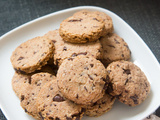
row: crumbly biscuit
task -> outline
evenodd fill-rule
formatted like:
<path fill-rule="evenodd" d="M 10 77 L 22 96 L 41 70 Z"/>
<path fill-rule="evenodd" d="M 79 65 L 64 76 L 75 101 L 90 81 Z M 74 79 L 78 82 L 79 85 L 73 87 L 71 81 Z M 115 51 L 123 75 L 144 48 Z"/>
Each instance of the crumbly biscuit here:
<path fill-rule="evenodd" d="M 44 85 L 50 81 L 56 80 L 56 77 L 54 75 L 47 73 L 38 73 L 36 74 L 35 74 L 31 76 L 31 80 L 29 84 L 25 84 L 25 85 L 21 87 L 21 92 L 19 97 L 20 99 L 22 108 L 26 111 L 25 112 L 37 119 L 39 119 L 39 116 L 38 116 L 36 104 L 37 96 L 38 95 L 40 90 L 43 86 Z"/>
<path fill-rule="evenodd" d="M 108 91 L 110 95 L 116 96 L 119 101 L 126 104 L 130 106 L 135 106 L 141 104 L 147 97 L 150 92 L 150 84 L 147 79 L 145 75 L 141 69 L 137 66 L 131 62 L 127 61 L 117 61 L 112 63 L 107 67 L 107 70 L 108 74 L 107 78 L 109 81 Z"/>
<path fill-rule="evenodd" d="M 116 34 L 114 33 L 110 33 L 112 34 L 106 35 L 106 36 L 101 38 L 100 41 L 102 45 L 103 49 L 103 57 L 102 61 L 106 67 L 109 63 L 110 63 L 114 61 L 121 60 L 130 60 L 131 54 L 130 50 L 126 42 L 120 37 Z"/>
<path fill-rule="evenodd" d="M 104 27 L 105 27 L 104 23 L 102 19 L 96 15 L 88 15 L 84 16 L 72 16 L 64 20 L 60 25 L 60 27 L 59 31 L 60 35 L 63 39 L 65 41 L 73 43 L 85 43 L 95 41 L 99 39 L 102 35 L 104 31 Z"/>
<path fill-rule="evenodd" d="M 106 73 L 105 68 L 101 62 L 92 57 L 88 57 L 83 55 L 81 55 L 74 58 L 71 58 L 65 59 L 59 68 L 57 75 L 57 78 L 58 86 L 60 89 L 60 90 L 65 97 L 73 101 L 78 104 L 91 104 L 95 102 L 99 99 L 103 97 L 104 93 L 105 83 L 107 83 L 106 80 Z"/>
<path fill-rule="evenodd" d="M 54 46 L 52 42 L 44 37 L 37 37 L 23 43 L 15 49 L 13 53 L 12 54 L 11 58 L 11 62 L 14 68 L 17 72 L 26 73 L 30 73 L 35 71 L 36 70 L 40 70 L 42 66 L 46 65 L 48 60 L 53 56 Z"/>
<path fill-rule="evenodd" d="M 80 105 L 77 105 L 69 100 L 63 97 L 63 95 L 59 92 L 59 88 L 57 86 L 57 81 L 54 80 L 48 83 L 43 87 L 39 93 L 38 97 L 37 98 L 37 106 L 39 115 L 42 119 L 49 120 L 81 120 L 82 117 L 84 112 L 83 113 L 82 109 Z"/>
<path fill-rule="evenodd" d="M 59 34 L 59 30 L 52 30 L 54 31 L 50 31 L 46 34 L 44 36 L 49 39 L 53 42 L 55 47 L 54 58 L 54 64 L 58 65 L 59 67 L 60 65 L 63 61 L 65 59 L 70 57 L 74 57 L 79 55 L 82 54 L 87 56 L 91 56 L 97 59 L 102 59 L 103 57 L 102 45 L 101 45 L 99 40 L 95 41 L 97 42 L 92 42 L 84 44 L 74 44 L 66 42 L 65 43 Z"/>
<path fill-rule="evenodd" d="M 85 115 L 93 117 L 97 117 L 100 116 L 105 113 L 109 111 L 109 109 L 110 111 L 115 101 L 115 97 L 112 96 L 108 94 L 105 94 L 104 96 L 92 105 L 86 107 L 86 110 Z"/>

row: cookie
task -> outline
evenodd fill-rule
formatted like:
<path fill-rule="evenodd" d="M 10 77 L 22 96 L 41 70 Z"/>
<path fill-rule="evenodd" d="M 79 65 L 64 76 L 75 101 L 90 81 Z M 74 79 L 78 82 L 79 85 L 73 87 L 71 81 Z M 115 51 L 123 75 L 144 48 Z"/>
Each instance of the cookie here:
<path fill-rule="evenodd" d="M 36 73 L 43 72 L 47 72 L 54 75 L 56 74 L 56 70 L 55 72 L 54 67 L 52 70 L 51 66 L 46 65 L 42 67 L 41 70 L 37 71 L 36 71 L 33 73 L 27 74 L 23 74 L 15 72 L 15 73 L 12 78 L 12 87 L 16 95 L 19 96 L 20 92 L 21 92 L 21 88 L 22 86 L 25 87 L 24 83 L 25 84 L 29 84 L 31 81 L 31 75 L 35 74 Z"/>
<path fill-rule="evenodd" d="M 93 117 L 97 117 L 100 116 L 105 113 L 109 111 L 110 109 L 111 111 L 112 105 L 113 105 L 115 101 L 115 97 L 112 96 L 108 94 L 105 94 L 104 96 L 92 105 L 86 107 L 86 110 L 85 115 Z"/>
<path fill-rule="evenodd" d="M 35 74 L 31 76 L 31 80 L 29 84 L 25 84 L 25 85 L 21 87 L 20 99 L 22 108 L 26 111 L 25 112 L 37 119 L 39 119 L 39 116 L 38 116 L 36 104 L 37 96 L 38 95 L 40 90 L 43 86 L 44 85 L 50 81 L 56 80 L 56 77 L 54 75 L 47 73 L 38 73 L 36 74 Z"/>
<path fill-rule="evenodd" d="M 79 16 L 91 14 L 96 15 L 102 19 L 105 25 L 104 31 L 102 35 L 103 36 L 108 35 L 106 34 L 112 33 L 114 29 L 112 19 L 110 16 L 103 12 L 97 11 L 90 11 L 86 10 L 82 10 L 80 11 L 75 13 L 73 16 Z"/>
<path fill-rule="evenodd" d="M 101 62 L 92 57 L 88 57 L 83 55 L 81 55 L 74 58 L 71 58 L 65 59 L 59 68 L 57 75 L 57 78 L 58 86 L 62 94 L 67 98 L 73 101 L 78 104 L 91 104 L 95 102 L 99 99 L 103 97 L 104 93 L 103 91 L 104 91 L 106 80 L 106 73 L 105 68 Z"/>
<path fill-rule="evenodd" d="M 26 74 L 28 75 L 17 73 L 15 71 L 15 73 L 12 78 L 12 88 L 17 96 L 19 96 L 19 95 L 21 91 L 21 87 L 24 85 L 22 84 L 26 84 L 30 83 L 31 79 L 31 74 Z"/>
<path fill-rule="evenodd" d="M 60 24 L 60 28 L 59 31 L 60 35 L 63 39 L 65 41 L 72 43 L 85 43 L 98 40 L 101 36 L 104 31 L 104 27 L 105 27 L 103 20 L 99 17 L 95 15 L 87 15 L 85 16 L 72 16 L 66 19 Z"/>
<path fill-rule="evenodd" d="M 55 80 L 52 81 L 48 83 L 41 89 L 37 98 L 37 105 L 39 116 L 42 118 L 40 119 L 51 120 L 81 120 L 82 117 L 84 112 L 83 111 L 80 105 L 77 105 L 69 100 L 63 97 L 63 96 L 59 91 L 59 89 L 57 85 L 57 81 Z"/>
<path fill-rule="evenodd" d="M 118 61 L 111 63 L 107 68 L 108 75 L 107 77 L 109 81 L 108 91 L 110 95 L 116 96 L 117 99 L 121 102 L 130 106 L 135 106 L 141 104 L 147 97 L 150 92 L 150 84 L 147 79 L 147 78 L 141 69 L 137 66 L 131 62 L 127 61 Z"/>
<path fill-rule="evenodd" d="M 106 67 L 109 63 L 110 63 L 114 61 L 121 60 L 130 60 L 131 56 L 131 53 L 129 48 L 126 42 L 120 37 L 117 34 L 113 33 L 111 34 L 110 34 L 106 36 L 101 38 L 100 41 L 102 45 L 103 49 L 103 59 L 102 61 Z"/>
<path fill-rule="evenodd" d="M 45 65 L 49 59 L 53 56 L 54 48 L 54 47 L 53 43 L 49 40 L 43 37 L 37 37 L 23 43 L 15 49 L 13 53 L 12 54 L 11 58 L 11 62 L 14 68 L 17 72 L 26 73 L 30 73 L 35 71 L 41 69 L 41 67 Z"/>
<path fill-rule="evenodd" d="M 95 42 L 91 42 L 84 44 L 74 44 L 66 42 L 65 43 L 59 34 L 59 30 L 52 30 L 54 31 L 50 31 L 46 34 L 44 36 L 51 40 L 54 44 L 55 48 L 54 57 L 54 63 L 59 66 L 60 66 L 60 65 L 63 61 L 64 59 L 80 55 L 81 54 L 88 56 L 91 56 L 97 59 L 101 59 L 103 58 L 102 45 L 101 45 L 99 40 L 98 40 Z"/>

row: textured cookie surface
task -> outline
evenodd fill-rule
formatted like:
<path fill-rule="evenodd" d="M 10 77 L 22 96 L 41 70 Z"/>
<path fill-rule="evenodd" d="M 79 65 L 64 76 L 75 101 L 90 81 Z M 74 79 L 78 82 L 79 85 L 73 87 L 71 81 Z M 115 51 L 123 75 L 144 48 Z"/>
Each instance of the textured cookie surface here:
<path fill-rule="evenodd" d="M 54 57 L 54 61 L 56 65 L 60 65 L 63 61 L 65 59 L 70 57 L 74 57 L 79 55 L 82 54 L 87 56 L 91 56 L 97 59 L 101 59 L 103 58 L 102 45 L 101 45 L 99 40 L 98 40 L 95 42 L 91 42 L 84 44 L 74 44 L 66 42 L 64 42 L 59 34 L 59 30 L 55 30 L 53 31 L 49 31 L 46 35 L 45 33 L 45 37 L 46 37 L 51 40 L 54 44 L 55 48 Z"/>
<path fill-rule="evenodd" d="M 90 116 L 96 117 L 100 116 L 106 112 L 107 112 L 111 109 L 113 104 L 114 104 L 115 100 L 115 97 L 112 96 L 108 94 L 105 94 L 104 96 L 92 105 L 88 106 L 87 106 L 86 110 L 85 115 Z"/>
<path fill-rule="evenodd" d="M 31 80 L 31 75 L 35 74 L 36 73 L 43 72 L 47 72 L 54 75 L 56 74 L 54 70 L 54 68 L 53 70 L 50 66 L 46 65 L 42 67 L 41 70 L 35 71 L 34 73 L 26 74 L 17 73 L 15 72 L 14 76 L 13 74 L 12 83 L 12 87 L 17 96 L 19 96 L 19 94 L 21 93 L 21 89 L 22 85 L 24 89 L 26 87 L 28 86 L 23 84 L 30 84 Z"/>
<path fill-rule="evenodd" d="M 54 46 L 52 42 L 43 37 L 37 37 L 23 43 L 15 49 L 15 50 L 12 54 L 11 58 L 11 62 L 14 68 L 17 72 L 30 73 L 36 71 L 34 70 L 39 70 L 40 68 L 46 64 L 47 64 L 47 62 L 53 55 Z"/>
<path fill-rule="evenodd" d="M 129 60 L 131 56 L 131 53 L 127 44 L 123 39 L 116 34 L 114 33 L 112 33 L 106 36 L 101 38 L 100 41 L 102 45 L 103 49 L 103 59 L 102 61 L 106 67 L 109 63 L 110 63 L 114 61 L 121 60 Z"/>
<path fill-rule="evenodd" d="M 83 112 L 81 106 L 75 104 L 69 100 L 63 97 L 63 96 L 59 91 L 57 84 L 57 81 L 53 80 L 45 85 L 41 90 L 37 98 L 37 106 L 39 115 L 42 119 L 49 120 L 81 120 L 82 116 L 83 116 Z"/>
<path fill-rule="evenodd" d="M 22 107 L 25 111 L 27 113 L 30 115 L 32 115 L 34 118 L 39 119 L 39 117 L 37 111 L 36 103 L 37 95 L 38 95 L 41 88 L 44 85 L 50 81 L 55 80 L 56 77 L 55 76 L 48 73 L 39 73 L 35 74 L 31 76 L 31 80 L 29 84 L 25 84 L 24 88 L 22 85 L 21 90 L 22 88 L 20 95 L 21 105 Z"/>
<path fill-rule="evenodd" d="M 108 91 L 110 94 L 117 97 L 119 101 L 126 104 L 130 106 L 134 106 L 138 105 L 144 101 L 148 95 L 150 91 L 150 84 L 147 79 L 144 73 L 142 72 L 140 68 L 131 62 L 125 61 L 119 61 L 109 64 L 109 66 L 107 68 L 109 82 Z"/>
<path fill-rule="evenodd" d="M 95 102 L 99 99 L 103 97 L 104 93 L 103 92 L 106 81 L 106 73 L 105 68 L 101 62 L 92 57 L 87 57 L 83 55 L 81 55 L 74 58 L 71 58 L 65 59 L 59 68 L 57 75 L 58 87 L 59 85 L 60 90 L 65 97 L 79 104 L 91 104 Z"/>
<path fill-rule="evenodd" d="M 107 35 L 108 33 L 112 33 L 114 29 L 113 26 L 112 18 L 110 16 L 103 12 L 97 11 L 93 11 L 84 10 L 80 11 L 74 14 L 73 16 L 79 16 L 91 14 L 96 15 L 102 19 L 105 25 L 104 31 L 102 35 L 103 36 Z"/>
<path fill-rule="evenodd" d="M 98 40 L 101 36 L 104 30 L 105 25 L 104 24 L 103 20 L 99 17 L 95 15 L 87 15 L 85 16 L 72 16 L 63 21 L 60 25 L 60 29 L 59 30 L 60 34 L 63 39 L 64 40 L 73 43 L 84 43 L 92 41 L 94 41 Z"/>

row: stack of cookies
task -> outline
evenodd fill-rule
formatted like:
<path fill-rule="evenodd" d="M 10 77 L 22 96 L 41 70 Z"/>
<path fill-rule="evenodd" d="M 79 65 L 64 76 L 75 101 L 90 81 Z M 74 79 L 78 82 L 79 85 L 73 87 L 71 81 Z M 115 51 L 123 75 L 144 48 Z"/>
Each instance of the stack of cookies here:
<path fill-rule="evenodd" d="M 131 57 L 131 52 L 126 42 L 114 32 L 112 18 L 103 12 L 83 10 L 74 14 L 70 17 L 61 22 L 59 30 L 50 31 L 43 36 L 34 38 L 23 43 L 15 49 L 11 57 L 11 62 L 15 71 L 15 73 L 12 79 L 12 86 L 14 91 L 19 98 L 21 105 L 25 112 L 37 119 L 52 120 L 81 120 L 84 115 L 98 117 L 111 109 L 116 99 L 125 104 L 131 106 L 135 106 L 141 104 L 147 97 L 150 92 L 150 84 L 142 70 L 133 63 L 129 61 Z"/>

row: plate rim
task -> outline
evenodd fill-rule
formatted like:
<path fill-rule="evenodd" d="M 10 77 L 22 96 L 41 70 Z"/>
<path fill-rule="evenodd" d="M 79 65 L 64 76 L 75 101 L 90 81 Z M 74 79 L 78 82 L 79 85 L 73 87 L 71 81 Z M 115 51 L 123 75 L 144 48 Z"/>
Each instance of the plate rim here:
<path fill-rule="evenodd" d="M 4 34 L 0 37 L 0 42 L 5 40 L 3 40 L 3 39 L 13 33 L 29 25 L 36 23 L 38 21 L 40 21 L 52 16 L 66 12 L 77 10 L 88 9 L 94 9 L 102 11 L 107 11 L 112 14 L 119 18 L 119 20 L 125 24 L 126 24 L 127 28 L 129 27 L 129 29 L 131 29 L 135 36 L 139 38 L 141 43 L 142 43 L 145 48 L 145 49 L 149 50 L 146 52 L 150 52 L 149 53 L 152 57 L 155 63 L 159 70 L 160 70 L 160 65 L 154 54 L 153 54 L 151 50 L 148 46 L 139 35 L 128 23 L 123 20 L 124 19 L 118 16 L 118 15 L 111 11 L 105 8 L 100 7 L 96 6 L 75 6 L 77 7 L 72 7 L 65 9 L 64 9 L 51 13 L 45 15 L 40 17 L 27 22 L 11 30 Z M 0 102 L 0 108 L 2 112 L 6 118 L 7 119 L 9 120 L 9 116 L 8 116 L 6 111 L 3 107 L 2 102 L 1 104 L 1 99 Z M 153 113 L 160 105 L 160 101 L 159 103 L 156 108 L 156 109 L 152 110 L 151 110 L 150 114 Z"/>

